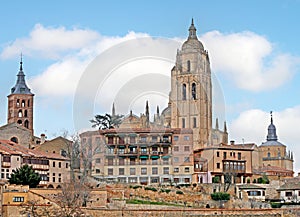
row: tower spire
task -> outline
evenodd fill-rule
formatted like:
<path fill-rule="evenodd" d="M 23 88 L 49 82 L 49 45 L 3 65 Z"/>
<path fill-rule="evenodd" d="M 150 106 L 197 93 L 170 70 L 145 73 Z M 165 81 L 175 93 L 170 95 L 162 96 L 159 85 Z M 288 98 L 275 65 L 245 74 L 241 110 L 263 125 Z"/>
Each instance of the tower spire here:
<path fill-rule="evenodd" d="M 194 21 L 192 17 L 191 27 L 190 25 L 189 30 L 189 35 L 188 39 L 197 39 L 196 30 L 195 26 L 194 25 Z"/>
<path fill-rule="evenodd" d="M 23 63 L 22 58 L 22 52 L 21 54 L 20 57 L 21 55 L 20 64 L 20 71 L 23 71 L 23 67 L 22 66 Z"/>
<path fill-rule="evenodd" d="M 219 129 L 219 125 L 218 118 L 216 118 L 216 124 L 215 129 L 218 130 Z"/>
<path fill-rule="evenodd" d="M 224 123 L 224 132 L 227 133 L 227 125 L 225 120 Z"/>
<path fill-rule="evenodd" d="M 112 109 L 112 117 L 116 116 L 115 115 L 115 106 L 113 102 Z"/>
<path fill-rule="evenodd" d="M 273 113 L 271 110 L 270 114 L 271 118 L 270 122 L 271 122 L 269 126 L 268 125 L 268 130 L 267 141 L 277 141 L 276 127 L 275 126 L 273 123 Z"/>

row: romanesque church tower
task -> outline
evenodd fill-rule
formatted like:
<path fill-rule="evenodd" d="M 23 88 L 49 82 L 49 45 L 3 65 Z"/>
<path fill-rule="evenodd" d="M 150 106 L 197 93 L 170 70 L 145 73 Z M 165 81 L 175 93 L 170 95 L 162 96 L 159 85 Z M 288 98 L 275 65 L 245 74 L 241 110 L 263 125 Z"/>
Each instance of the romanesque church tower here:
<path fill-rule="evenodd" d="M 26 84 L 25 77 L 25 75 L 23 71 L 23 66 L 22 57 L 21 59 L 19 72 L 17 75 L 17 81 L 15 85 L 11 90 L 10 96 L 9 94 L 8 97 L 8 113 L 7 120 L 8 124 L 11 123 L 17 123 L 23 126 L 31 131 L 31 132 L 33 136 L 33 105 L 34 95 L 31 91 Z"/>
<path fill-rule="evenodd" d="M 193 129 L 194 150 L 200 148 L 210 145 L 211 141 L 212 117 L 212 95 L 211 72 L 208 52 L 204 48 L 203 44 L 197 39 L 196 30 L 192 19 L 191 27 L 190 25 L 188 39 L 183 43 L 181 50 L 177 50 L 176 62 L 171 72 L 171 91 L 170 95 L 171 111 L 171 128 L 189 128 Z"/>

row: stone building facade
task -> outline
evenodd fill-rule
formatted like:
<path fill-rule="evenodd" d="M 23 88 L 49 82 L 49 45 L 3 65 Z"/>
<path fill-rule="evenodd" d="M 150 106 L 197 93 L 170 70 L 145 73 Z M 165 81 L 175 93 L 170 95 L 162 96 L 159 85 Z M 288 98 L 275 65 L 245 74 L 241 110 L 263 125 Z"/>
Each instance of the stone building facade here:
<path fill-rule="evenodd" d="M 87 132 L 81 134 L 82 145 L 88 147 L 92 146 L 95 151 L 92 162 L 91 175 L 100 180 L 105 180 L 111 182 L 148 184 L 171 183 L 191 183 L 193 171 L 193 150 L 192 131 L 187 129 L 168 129 L 164 128 L 160 129 L 138 128 L 122 128 Z"/>

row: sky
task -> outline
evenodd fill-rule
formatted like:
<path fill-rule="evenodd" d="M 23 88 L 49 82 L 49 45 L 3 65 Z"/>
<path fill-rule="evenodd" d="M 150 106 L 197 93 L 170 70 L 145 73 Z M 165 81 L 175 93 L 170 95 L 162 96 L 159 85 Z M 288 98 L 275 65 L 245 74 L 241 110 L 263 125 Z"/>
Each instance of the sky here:
<path fill-rule="evenodd" d="M 299 85 L 300 47 L 299 39 L 300 1 L 294 0 L 208 1 L 183 1 L 175 0 L 155 1 L 95 1 L 17 1 L 12 0 L 1 3 L 0 14 L 0 69 L 1 73 L 0 86 L 0 125 L 6 124 L 7 116 L 7 96 L 16 82 L 21 52 L 23 56 L 23 66 L 27 82 L 35 96 L 34 124 L 35 134 L 46 133 L 49 140 L 66 130 L 72 133 L 89 129 L 90 125 L 89 120 L 96 114 L 109 113 L 113 102 L 115 102 L 117 113 L 128 114 L 131 109 L 137 115 L 144 112 L 145 101 L 149 100 L 152 115 L 158 104 L 161 109 L 166 108 L 170 86 L 170 71 L 174 64 L 177 50 L 188 36 L 188 29 L 193 17 L 199 39 L 209 53 L 213 75 L 214 95 L 213 108 L 214 118 L 218 117 L 220 122 L 227 121 L 229 139 L 238 142 L 254 142 L 259 145 L 266 140 L 267 128 L 270 122 L 270 114 L 272 110 L 279 140 L 295 153 L 295 172 L 300 171 L 300 159 L 296 154 L 300 152 L 298 123 L 300 122 L 300 89 Z M 94 66 L 100 73 L 92 75 L 91 71 Z M 81 97 L 85 98 L 85 103 L 77 99 Z"/>

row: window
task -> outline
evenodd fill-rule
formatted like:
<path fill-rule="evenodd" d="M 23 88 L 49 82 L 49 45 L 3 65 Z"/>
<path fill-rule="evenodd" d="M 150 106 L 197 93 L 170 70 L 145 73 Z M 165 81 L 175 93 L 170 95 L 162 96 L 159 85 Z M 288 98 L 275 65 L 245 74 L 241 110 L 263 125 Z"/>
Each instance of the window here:
<path fill-rule="evenodd" d="M 124 158 L 119 158 L 119 165 L 125 165 L 125 161 Z"/>
<path fill-rule="evenodd" d="M 152 165 L 157 165 L 158 164 L 158 160 L 156 159 L 152 159 Z"/>
<path fill-rule="evenodd" d="M 271 156 L 270 152 L 268 152 L 267 155 L 268 158 L 272 157 Z"/>
<path fill-rule="evenodd" d="M 184 162 L 190 162 L 190 157 L 184 157 Z"/>
<path fill-rule="evenodd" d="M 24 112 L 24 117 L 28 117 L 28 113 L 26 109 Z"/>
<path fill-rule="evenodd" d="M 163 170 L 163 174 L 168 175 L 169 173 L 169 167 L 164 167 Z"/>
<path fill-rule="evenodd" d="M 147 168 L 141 168 L 141 175 L 147 175 Z"/>
<path fill-rule="evenodd" d="M 177 152 L 179 151 L 179 146 L 174 146 L 174 151 Z"/>
<path fill-rule="evenodd" d="M 30 107 L 30 100 L 28 100 L 28 107 Z"/>
<path fill-rule="evenodd" d="M 146 165 L 147 164 L 147 160 L 145 159 L 141 159 L 141 163 L 142 165 Z"/>
<path fill-rule="evenodd" d="M 113 175 L 113 170 L 114 169 L 110 168 L 108 170 L 108 175 Z"/>
<path fill-rule="evenodd" d="M 220 154 L 218 150 L 217 153 L 217 157 L 220 157 Z"/>
<path fill-rule="evenodd" d="M 152 136 L 152 142 L 157 142 L 157 136 Z"/>
<path fill-rule="evenodd" d="M 52 182 L 55 182 L 55 177 L 52 177 Z"/>
<path fill-rule="evenodd" d="M 69 165 L 67 164 L 69 163 L 66 163 L 66 167 L 67 169 Z"/>
<path fill-rule="evenodd" d="M 119 175 L 124 175 L 124 168 L 119 168 Z"/>
<path fill-rule="evenodd" d="M 173 159 L 174 163 L 178 163 L 179 161 L 179 157 L 174 157 Z"/>
<path fill-rule="evenodd" d="M 135 175 L 136 173 L 136 169 L 134 168 L 130 168 L 130 175 Z"/>
<path fill-rule="evenodd" d="M 158 174 L 158 168 L 157 167 L 153 167 L 152 170 L 152 174 L 154 175 Z"/>
<path fill-rule="evenodd" d="M 217 165 L 217 169 L 220 169 L 220 163 L 215 164 Z"/>
<path fill-rule="evenodd" d="M 113 158 L 108 158 L 108 165 L 113 165 Z"/>
<path fill-rule="evenodd" d="M 182 118 L 182 128 L 185 128 L 185 118 Z"/>
<path fill-rule="evenodd" d="M 186 100 L 186 84 L 183 84 L 182 87 L 182 100 Z"/>
<path fill-rule="evenodd" d="M 13 197 L 13 202 L 24 202 L 24 197 Z"/>
<path fill-rule="evenodd" d="M 287 197 L 291 197 L 292 196 L 292 192 L 287 191 L 286 193 L 285 191 L 285 196 Z"/>
<path fill-rule="evenodd" d="M 223 159 L 226 159 L 227 157 L 227 153 L 225 152 L 223 152 Z"/>
<path fill-rule="evenodd" d="M 189 59 L 187 62 L 187 72 L 190 72 L 191 68 L 191 64 Z"/>
<path fill-rule="evenodd" d="M 59 168 L 61 168 L 61 162 L 58 163 Z"/>
<path fill-rule="evenodd" d="M 113 137 L 109 136 L 111 137 L 108 137 L 108 144 L 113 144 Z"/>
<path fill-rule="evenodd" d="M 96 173 L 99 174 L 100 173 L 100 169 L 96 169 Z"/>
<path fill-rule="evenodd" d="M 55 162 L 53 162 L 53 167 L 55 167 Z"/>
<path fill-rule="evenodd" d="M 146 143 L 147 139 L 147 137 L 143 136 L 142 138 L 141 136 L 141 141 L 142 143 Z"/>
<path fill-rule="evenodd" d="M 189 167 L 185 167 L 185 170 L 183 171 L 188 172 L 190 171 Z"/>
<path fill-rule="evenodd" d="M 178 173 L 179 172 L 179 168 L 175 167 L 177 168 L 174 168 L 174 173 Z"/>
<path fill-rule="evenodd" d="M 24 107 L 25 107 L 25 100 L 22 100 L 22 102 L 21 106 Z"/>
<path fill-rule="evenodd" d="M 169 159 L 167 158 L 163 158 L 163 165 L 168 165 L 169 163 Z"/>
<path fill-rule="evenodd" d="M 174 141 L 178 141 L 179 137 L 178 136 L 174 136 Z"/>
<path fill-rule="evenodd" d="M 193 119 L 193 128 L 196 128 L 197 126 L 197 120 L 195 116 Z"/>
<path fill-rule="evenodd" d="M 242 153 L 238 152 L 238 160 L 241 160 L 241 154 Z"/>
<path fill-rule="evenodd" d="M 189 141 L 190 137 L 188 136 L 184 136 L 184 140 L 187 141 Z"/>
<path fill-rule="evenodd" d="M 23 110 L 19 110 L 18 115 L 19 119 L 20 118 L 23 116 L 22 111 Z"/>
<path fill-rule="evenodd" d="M 196 84 L 194 83 L 192 83 L 192 99 L 195 100 L 196 100 Z"/>
<path fill-rule="evenodd" d="M 135 165 L 135 158 L 130 158 L 130 165 Z"/>
<path fill-rule="evenodd" d="M 133 144 L 135 143 L 135 137 L 134 136 L 130 136 L 130 143 Z"/>
<path fill-rule="evenodd" d="M 101 159 L 100 158 L 96 158 L 96 163 L 101 163 Z"/>
<path fill-rule="evenodd" d="M 184 151 L 190 151 L 190 147 L 188 146 L 184 146 Z"/>

